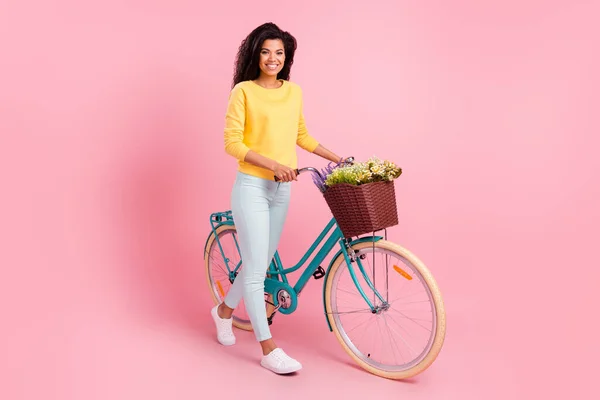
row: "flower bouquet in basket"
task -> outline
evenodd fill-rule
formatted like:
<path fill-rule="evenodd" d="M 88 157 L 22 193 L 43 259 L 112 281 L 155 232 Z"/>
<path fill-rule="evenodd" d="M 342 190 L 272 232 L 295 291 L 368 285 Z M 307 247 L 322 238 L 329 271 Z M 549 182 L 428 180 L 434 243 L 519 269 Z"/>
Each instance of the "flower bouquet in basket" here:
<path fill-rule="evenodd" d="M 328 167 L 321 171 L 321 175 L 313 178 L 314 182 L 322 193 L 337 223 L 345 237 L 353 237 L 387 228 L 398 224 L 398 218 L 394 185 L 393 181 L 401 175 L 402 169 L 392 162 L 387 160 L 383 161 L 373 156 L 368 161 L 351 164 L 343 163 Z"/>

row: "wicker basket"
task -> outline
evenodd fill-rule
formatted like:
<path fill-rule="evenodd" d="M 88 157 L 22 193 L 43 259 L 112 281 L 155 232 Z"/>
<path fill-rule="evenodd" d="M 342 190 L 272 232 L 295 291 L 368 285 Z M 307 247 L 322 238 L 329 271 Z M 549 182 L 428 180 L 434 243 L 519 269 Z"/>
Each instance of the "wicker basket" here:
<path fill-rule="evenodd" d="M 337 184 L 327 188 L 323 195 L 344 237 L 348 238 L 387 228 L 398 224 L 398 218 L 396 202 L 394 181 L 369 183 L 357 186 L 349 184 Z"/>

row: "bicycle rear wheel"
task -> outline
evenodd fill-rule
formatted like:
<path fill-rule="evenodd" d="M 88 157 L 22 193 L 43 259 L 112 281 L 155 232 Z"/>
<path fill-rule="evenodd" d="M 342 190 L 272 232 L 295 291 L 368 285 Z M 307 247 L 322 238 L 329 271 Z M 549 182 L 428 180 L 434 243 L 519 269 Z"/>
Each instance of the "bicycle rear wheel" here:
<path fill-rule="evenodd" d="M 238 235 L 235 226 L 227 225 L 221 225 L 216 230 L 216 235 L 211 233 L 206 246 L 206 251 L 204 255 L 206 275 L 210 293 L 215 305 L 222 303 L 226 295 L 230 289 L 236 277 L 231 277 L 230 271 L 234 270 L 239 263 L 240 267 L 237 272 L 240 273 L 243 266 L 238 248 L 239 244 Z M 244 330 L 249 331 L 253 330 L 249 317 L 242 299 L 233 314 L 233 325 L 238 328 Z M 267 316 L 271 315 L 274 309 L 270 295 L 265 295 L 265 304 Z M 223 254 L 229 260 L 226 264 Z"/>
<path fill-rule="evenodd" d="M 350 264 L 364 292 L 376 309 L 371 309 L 358 290 L 343 255 L 339 256 L 334 262 L 325 283 L 325 309 L 333 331 L 344 349 L 359 366 L 376 375 L 391 379 L 405 379 L 421 373 L 431 365 L 441 350 L 445 336 L 446 322 L 444 307 L 441 294 L 433 277 L 423 263 L 407 250 L 396 244 L 383 240 L 376 242 L 364 242 L 351 246 L 358 259 Z M 382 298 L 380 298 L 368 285 L 356 261 L 361 261 L 365 274 Z"/>

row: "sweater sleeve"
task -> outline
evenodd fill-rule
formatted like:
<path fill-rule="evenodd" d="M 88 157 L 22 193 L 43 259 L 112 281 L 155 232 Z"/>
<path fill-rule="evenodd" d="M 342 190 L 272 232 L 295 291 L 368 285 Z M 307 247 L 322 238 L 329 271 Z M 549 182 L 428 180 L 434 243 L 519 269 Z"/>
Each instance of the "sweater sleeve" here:
<path fill-rule="evenodd" d="M 319 143 L 316 139 L 309 134 L 306 125 L 303 110 L 303 100 L 301 100 L 300 116 L 299 121 L 298 133 L 297 142 L 298 146 L 299 146 L 305 150 L 312 153 L 318 147 Z"/>
<path fill-rule="evenodd" d="M 241 88 L 236 86 L 232 90 L 230 94 L 225 118 L 224 141 L 225 149 L 226 153 L 238 159 L 243 161 L 250 149 L 243 143 L 246 111 L 245 102 L 245 95 Z"/>

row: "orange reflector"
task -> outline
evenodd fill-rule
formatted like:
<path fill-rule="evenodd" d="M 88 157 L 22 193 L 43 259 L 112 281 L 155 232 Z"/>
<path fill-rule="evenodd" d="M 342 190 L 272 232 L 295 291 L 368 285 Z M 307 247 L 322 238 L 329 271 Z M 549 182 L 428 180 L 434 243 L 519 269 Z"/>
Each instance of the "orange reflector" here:
<path fill-rule="evenodd" d="M 395 271 L 399 273 L 401 275 L 408 280 L 412 280 L 412 277 L 406 272 L 399 267 L 395 265 L 393 267 Z"/>
<path fill-rule="evenodd" d="M 225 296 L 223 288 L 220 282 L 221 281 L 218 281 L 216 282 L 219 292 L 223 298 Z"/>

